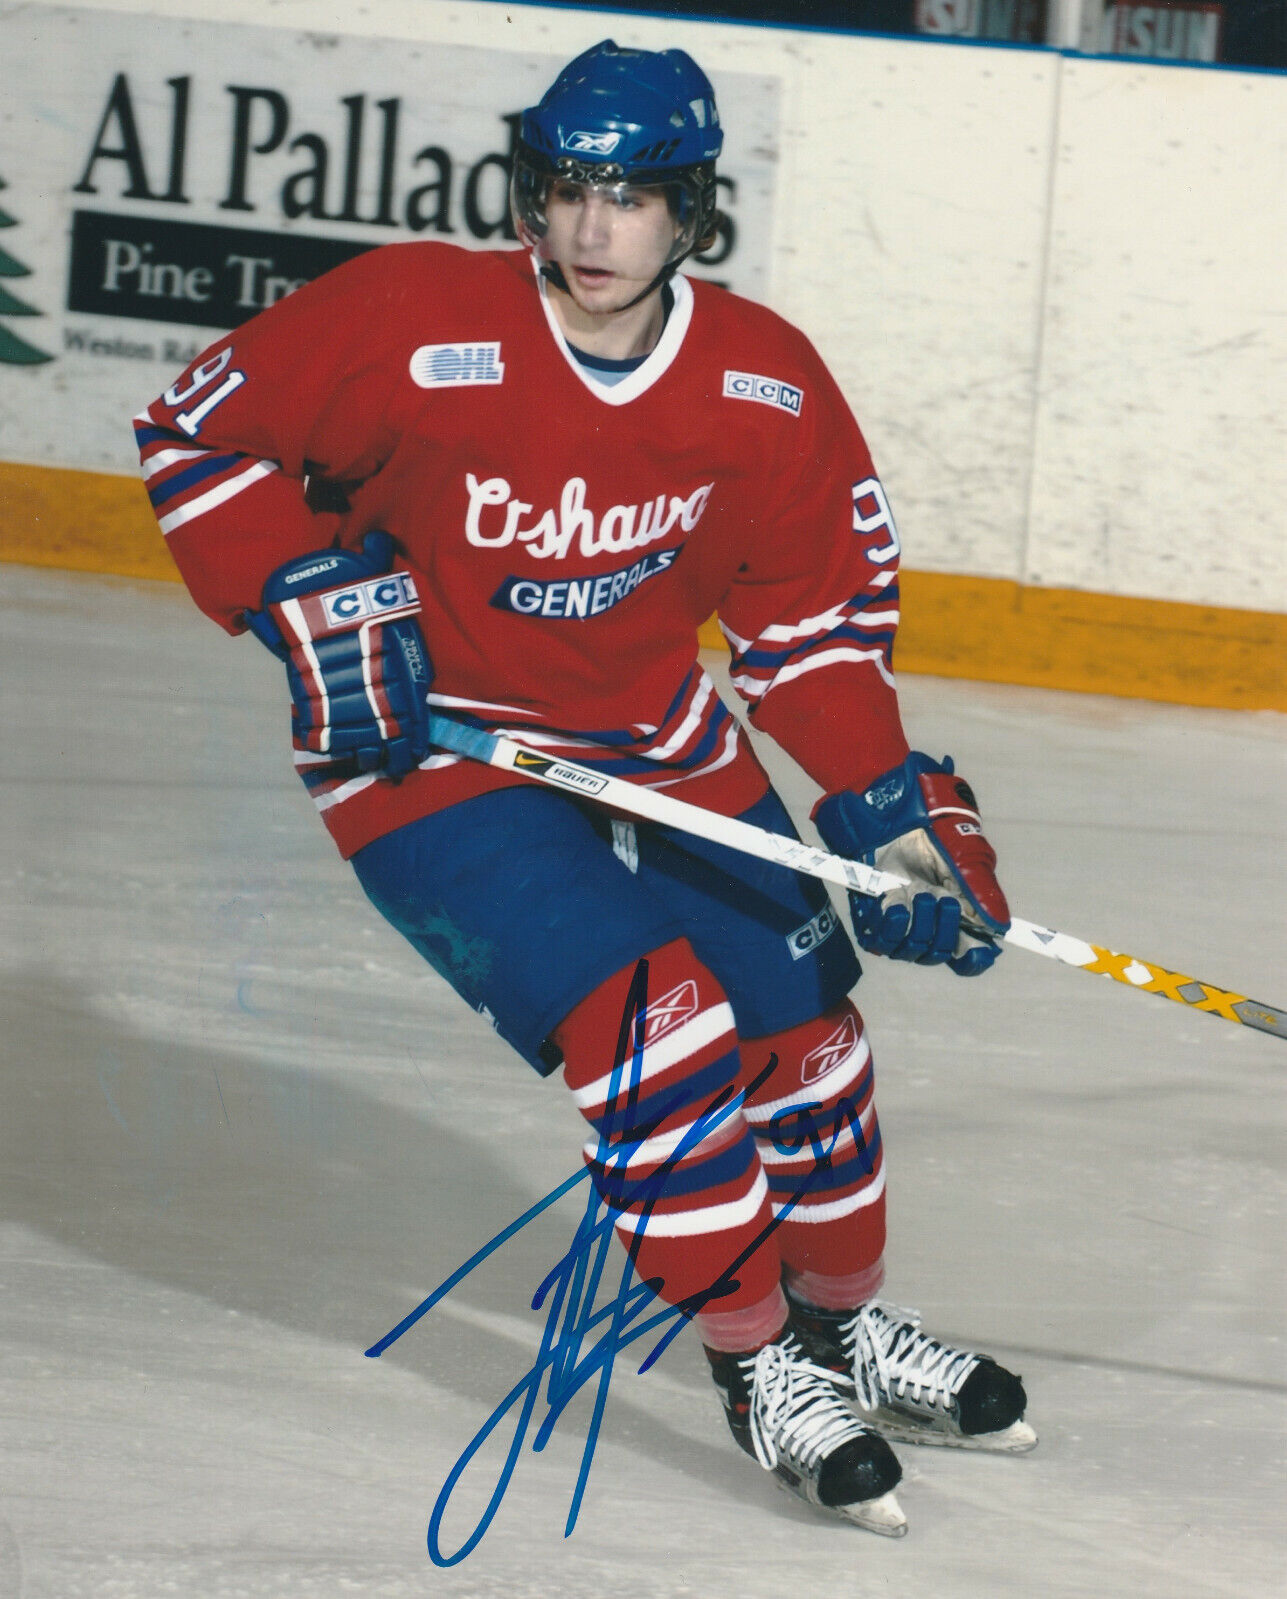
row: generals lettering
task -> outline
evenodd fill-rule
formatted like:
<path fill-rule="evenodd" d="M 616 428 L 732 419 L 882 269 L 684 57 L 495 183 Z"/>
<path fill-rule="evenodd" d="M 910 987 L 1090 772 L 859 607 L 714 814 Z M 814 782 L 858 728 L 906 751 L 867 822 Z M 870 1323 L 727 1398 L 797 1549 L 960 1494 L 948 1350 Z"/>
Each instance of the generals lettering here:
<path fill-rule="evenodd" d="M 613 608 L 637 589 L 643 582 L 668 570 L 681 552 L 677 549 L 655 551 L 623 569 L 580 579 L 561 579 L 547 582 L 516 576 L 508 576 L 489 603 L 494 607 L 524 615 L 560 619 L 573 619 L 597 616 Z"/>

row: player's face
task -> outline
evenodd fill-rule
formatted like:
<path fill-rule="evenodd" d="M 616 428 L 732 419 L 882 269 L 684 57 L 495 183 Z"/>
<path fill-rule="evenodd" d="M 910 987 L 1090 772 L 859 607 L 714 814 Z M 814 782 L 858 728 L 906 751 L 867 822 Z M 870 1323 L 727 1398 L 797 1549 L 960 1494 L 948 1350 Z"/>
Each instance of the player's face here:
<path fill-rule="evenodd" d="M 544 201 L 548 227 L 540 253 L 561 266 L 571 297 L 582 310 L 591 314 L 608 314 L 627 307 L 654 279 L 668 260 L 680 229 L 662 190 L 628 185 L 583 184 L 555 178 Z"/>

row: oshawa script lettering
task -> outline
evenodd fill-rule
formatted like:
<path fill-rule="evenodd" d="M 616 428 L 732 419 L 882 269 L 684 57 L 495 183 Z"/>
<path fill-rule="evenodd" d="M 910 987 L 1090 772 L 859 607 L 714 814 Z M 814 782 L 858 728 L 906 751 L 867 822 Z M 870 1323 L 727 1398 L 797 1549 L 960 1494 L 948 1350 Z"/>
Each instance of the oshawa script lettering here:
<path fill-rule="evenodd" d="M 535 508 L 513 495 L 509 481 L 499 476 L 480 481 L 472 472 L 465 475 L 469 504 L 466 520 L 466 538 L 477 548 L 501 548 L 519 541 L 537 558 L 566 558 L 575 544 L 581 557 L 635 550 L 665 538 L 677 524 L 688 534 L 695 529 L 708 503 L 715 484 L 702 485 L 686 497 L 662 493 L 641 504 L 613 505 L 599 517 L 586 505 L 587 482 L 579 477 L 568 478 L 563 487 L 558 507 L 545 509 L 535 520 L 522 525 Z"/>

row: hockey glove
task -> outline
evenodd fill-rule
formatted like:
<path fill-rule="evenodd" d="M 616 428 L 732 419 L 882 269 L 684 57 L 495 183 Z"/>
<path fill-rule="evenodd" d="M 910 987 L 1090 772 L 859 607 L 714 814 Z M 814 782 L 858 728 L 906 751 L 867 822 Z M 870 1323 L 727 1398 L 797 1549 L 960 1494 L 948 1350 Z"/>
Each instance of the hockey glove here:
<path fill-rule="evenodd" d="M 912 752 L 901 765 L 886 773 L 863 792 L 845 791 L 825 797 L 814 814 L 818 830 L 832 851 L 908 879 L 909 887 L 876 897 L 850 892 L 850 903 L 857 941 L 868 952 L 930 965 L 946 962 L 957 975 L 972 976 L 989 969 L 1001 951 L 997 940 L 1010 926 L 1008 906 L 994 874 L 996 855 L 983 833 L 976 800 L 967 783 L 955 775 L 950 757 L 939 764 L 921 752 Z"/>
<path fill-rule="evenodd" d="M 412 578 L 406 571 L 393 571 L 393 540 L 387 532 L 367 533 L 360 552 L 338 546 L 296 558 L 273 571 L 264 586 L 262 611 L 247 614 L 248 627 L 286 664 L 292 700 L 294 747 L 337 758 L 352 757 L 359 772 L 379 771 L 396 780 L 413 769 L 429 750 L 427 693 L 433 672 L 417 616 L 421 609 Z"/>

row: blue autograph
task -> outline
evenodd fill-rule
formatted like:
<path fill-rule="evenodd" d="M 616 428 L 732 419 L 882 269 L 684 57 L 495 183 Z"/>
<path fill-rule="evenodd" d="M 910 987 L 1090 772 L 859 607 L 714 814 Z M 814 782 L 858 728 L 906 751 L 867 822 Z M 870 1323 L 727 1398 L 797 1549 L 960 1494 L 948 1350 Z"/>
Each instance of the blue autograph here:
<path fill-rule="evenodd" d="M 537 1288 L 531 1302 L 536 1311 L 549 1304 L 536 1362 L 501 1401 L 459 1457 L 438 1494 L 426 1533 L 429 1557 L 440 1568 L 459 1564 L 476 1548 L 496 1515 L 524 1446 L 543 1381 L 548 1411 L 532 1439 L 533 1452 L 544 1449 L 565 1407 L 597 1373 L 597 1391 L 564 1534 L 573 1532 L 585 1492 L 618 1351 L 653 1332 L 662 1334 L 637 1370 L 646 1372 L 698 1309 L 737 1290 L 736 1270 L 780 1224 L 826 1166 L 844 1125 L 851 1125 L 863 1164 L 872 1169 L 856 1112 L 838 1117 L 830 1146 L 823 1144 L 809 1113 L 816 1105 L 793 1112 L 802 1131 L 792 1136 L 775 1127 L 774 1136 L 781 1148 L 800 1148 L 808 1135 L 816 1155 L 811 1169 L 771 1221 L 699 1296 L 646 1317 L 644 1313 L 658 1294 L 653 1281 L 632 1282 L 637 1244 L 672 1167 L 716 1128 L 739 1111 L 745 1101 L 776 1070 L 776 1056 L 740 1091 L 728 1086 L 700 1113 L 665 1164 L 638 1188 L 644 1200 L 633 1247 L 628 1251 L 615 1298 L 596 1308 L 599 1287 L 614 1247 L 614 1219 L 593 1185 L 571 1245 Z M 647 1013 L 647 961 L 639 960 L 627 1000 L 610 1080 L 609 1109 L 598 1139 L 597 1159 L 608 1171 L 626 1166 L 640 1145 L 674 1107 L 664 1105 L 649 1128 L 632 1127 L 632 1137 L 613 1144 L 612 1135 L 637 1105 Z M 453 1492 L 476 1455 L 504 1420 L 517 1409 L 508 1451 L 493 1493 L 471 1534 L 454 1552 L 443 1553 L 439 1534 Z M 366 1354 L 379 1357 L 472 1271 L 532 1220 L 591 1176 L 585 1168 L 559 1184 L 470 1257 Z"/>

